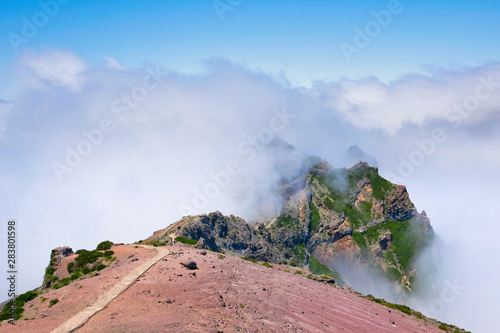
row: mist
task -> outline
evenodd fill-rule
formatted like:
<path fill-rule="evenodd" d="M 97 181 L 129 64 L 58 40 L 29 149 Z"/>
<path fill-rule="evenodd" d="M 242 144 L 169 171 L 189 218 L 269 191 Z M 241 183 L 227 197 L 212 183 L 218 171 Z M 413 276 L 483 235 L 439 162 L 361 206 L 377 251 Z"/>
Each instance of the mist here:
<path fill-rule="evenodd" d="M 93 248 L 101 241 L 132 242 L 145 238 L 188 214 L 198 214 L 218 210 L 227 215 L 234 214 L 251 221 L 272 214 L 283 204 L 275 193 L 275 185 L 299 166 L 292 164 L 288 170 L 278 163 L 280 157 L 267 153 L 263 146 L 278 137 L 297 148 L 299 154 L 316 155 L 326 159 L 335 167 L 349 166 L 344 153 L 354 144 L 378 161 L 380 174 L 390 180 L 407 186 L 411 198 L 419 211 L 425 209 L 436 233 L 442 241 L 442 275 L 452 283 L 456 279 L 466 287 L 435 317 L 470 330 L 485 331 L 494 325 L 493 310 L 500 295 L 500 290 L 494 280 L 500 268 L 496 264 L 500 249 L 496 240 L 499 230 L 496 206 L 500 164 L 499 148 L 500 63 L 489 63 L 473 68 L 436 68 L 424 75 L 409 74 L 386 84 L 374 77 L 356 80 L 345 78 L 332 82 L 316 81 L 311 88 L 292 86 L 283 74 L 266 73 L 220 59 L 206 60 L 203 72 L 188 75 L 152 62 L 141 68 L 126 68 L 112 57 L 98 66 L 91 66 L 69 50 L 42 49 L 22 52 L 9 73 L 14 92 L 0 96 L 0 198 L 2 220 L 17 219 L 19 227 L 19 291 L 24 292 L 40 285 L 53 248 L 66 245 L 74 249 Z"/>

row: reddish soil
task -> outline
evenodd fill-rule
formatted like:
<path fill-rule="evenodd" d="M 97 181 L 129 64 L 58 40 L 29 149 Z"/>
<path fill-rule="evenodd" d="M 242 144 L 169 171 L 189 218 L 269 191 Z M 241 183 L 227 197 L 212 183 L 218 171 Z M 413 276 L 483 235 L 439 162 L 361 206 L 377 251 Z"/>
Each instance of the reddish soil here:
<path fill-rule="evenodd" d="M 289 269 L 291 273 L 275 268 L 268 268 L 259 263 L 253 263 L 229 255 L 219 258 L 220 254 L 209 252 L 204 256 L 198 250 L 187 247 L 169 247 L 173 253 L 161 260 L 139 278 L 137 282 L 111 302 L 105 309 L 95 315 L 76 332 L 282 332 L 444 332 L 439 329 L 416 318 L 385 307 L 363 298 L 350 290 L 308 279 L 303 275 L 292 273 L 297 269 L 281 266 L 280 269 Z M 101 271 L 99 276 L 75 282 L 58 290 L 52 290 L 43 295 L 48 300 L 42 303 L 40 297 L 26 304 L 23 318 L 34 319 L 17 321 L 15 327 L 5 322 L 0 325 L 0 332 L 50 332 L 91 302 L 144 260 L 155 256 L 155 251 L 129 246 L 113 247 L 118 259 L 111 266 Z M 179 263 L 189 257 L 198 263 L 199 270 L 189 270 Z M 48 309 L 49 299 L 58 298 L 59 302 Z"/>

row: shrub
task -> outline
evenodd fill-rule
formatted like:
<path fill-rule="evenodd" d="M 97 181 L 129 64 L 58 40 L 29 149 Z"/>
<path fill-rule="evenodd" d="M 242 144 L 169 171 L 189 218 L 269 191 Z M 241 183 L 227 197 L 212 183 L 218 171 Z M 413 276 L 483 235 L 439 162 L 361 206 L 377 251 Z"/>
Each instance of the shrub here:
<path fill-rule="evenodd" d="M 103 254 L 97 251 L 95 251 L 79 250 L 79 254 L 77 258 L 75 259 L 75 263 L 78 268 L 81 268 L 88 264 L 93 263 L 99 259 Z"/>
<path fill-rule="evenodd" d="M 75 269 L 75 264 L 74 262 L 70 262 L 69 264 L 68 262 L 67 269 L 68 273 L 72 273 Z"/>
<path fill-rule="evenodd" d="M 248 261 L 250 261 L 254 263 L 256 263 L 259 261 L 246 257 L 241 257 L 241 259 Z"/>
<path fill-rule="evenodd" d="M 101 263 L 99 263 L 99 264 L 96 269 L 98 270 L 96 271 L 99 271 L 107 267 L 107 266 Z"/>
<path fill-rule="evenodd" d="M 34 299 L 38 296 L 38 293 L 34 291 L 29 291 L 25 293 L 18 296 L 14 299 L 15 305 L 15 321 L 21 318 L 24 311 L 23 307 L 25 303 L 30 301 Z M 0 314 L 0 321 L 7 320 L 11 319 L 11 303 L 9 300 L 4 306 Z"/>
<path fill-rule="evenodd" d="M 71 278 L 69 277 L 65 277 L 67 278 L 62 279 L 53 286 L 54 289 L 58 289 L 63 287 L 69 285 L 71 281 Z"/>
<path fill-rule="evenodd" d="M 114 253 L 114 251 L 110 250 L 106 251 L 104 253 L 105 258 L 106 257 L 111 257 Z"/>
<path fill-rule="evenodd" d="M 75 272 L 77 273 L 73 273 L 70 277 L 71 281 L 73 281 L 81 277 L 82 275 L 82 273 L 80 272 Z"/>
<path fill-rule="evenodd" d="M 96 249 L 96 250 L 101 251 L 109 250 L 112 246 L 114 243 L 108 240 L 106 241 L 102 241 L 104 242 L 99 243 Z"/>
<path fill-rule="evenodd" d="M 51 307 L 59 302 L 59 301 L 57 298 L 55 299 L 50 300 L 48 308 L 49 306 L 49 308 Z"/>
<path fill-rule="evenodd" d="M 359 246 L 362 251 L 363 251 L 367 250 L 367 246 L 365 238 L 360 232 L 354 231 L 353 230 L 352 237 L 353 241 Z"/>
<path fill-rule="evenodd" d="M 175 241 L 178 241 L 185 244 L 190 245 L 196 245 L 198 241 L 196 240 L 189 239 L 181 236 L 179 236 L 175 238 Z"/>
<path fill-rule="evenodd" d="M 264 262 L 262 265 L 269 268 L 273 268 L 273 266 L 267 262 Z"/>

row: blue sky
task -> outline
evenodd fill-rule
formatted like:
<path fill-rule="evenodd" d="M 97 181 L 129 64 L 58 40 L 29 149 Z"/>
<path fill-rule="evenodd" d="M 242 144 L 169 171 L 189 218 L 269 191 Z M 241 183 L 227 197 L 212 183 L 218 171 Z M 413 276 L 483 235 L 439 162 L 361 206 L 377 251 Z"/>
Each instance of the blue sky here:
<path fill-rule="evenodd" d="M 146 62 L 160 62 L 170 68 L 196 72 L 202 68 L 202 61 L 214 57 L 222 57 L 251 68 L 274 73 L 284 72 L 293 84 L 309 85 L 315 79 L 336 79 L 341 76 L 356 78 L 374 75 L 386 82 L 406 73 L 425 72 L 428 66 L 475 66 L 487 61 L 498 60 L 500 52 L 497 33 L 500 4 L 496 1 L 400 1 L 402 12 L 392 16 L 390 24 L 382 29 L 351 63 L 346 62 L 339 46 L 342 42 L 353 43 L 355 26 L 363 29 L 373 18 L 369 12 L 387 9 L 389 1 L 243 1 L 232 10 L 225 12 L 223 22 L 219 18 L 212 1 L 78 1 L 74 0 L 60 5 L 59 12 L 25 45 L 36 50 L 44 46 L 61 49 L 70 49 L 92 65 L 102 62 L 104 56 L 114 57 L 124 66 L 139 67 Z M 3 36 L 0 43 L 0 68 L 6 69 L 16 58 L 7 36 L 9 32 L 21 34 L 23 16 L 30 19 L 41 9 L 37 1 L 3 1 L 0 16 L 0 32 Z"/>

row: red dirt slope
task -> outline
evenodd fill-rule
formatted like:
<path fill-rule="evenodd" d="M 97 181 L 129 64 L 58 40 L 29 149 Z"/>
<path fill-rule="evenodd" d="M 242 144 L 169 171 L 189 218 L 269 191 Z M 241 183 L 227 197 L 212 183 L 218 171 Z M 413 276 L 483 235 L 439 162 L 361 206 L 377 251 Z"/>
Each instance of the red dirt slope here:
<path fill-rule="evenodd" d="M 372 302 L 349 290 L 308 279 L 302 275 L 287 272 L 246 261 L 236 257 L 209 252 L 205 255 L 200 254 L 201 250 L 191 248 L 168 247 L 172 252 L 141 276 L 138 281 L 109 304 L 106 308 L 89 319 L 87 323 L 75 332 L 286 332 L 444 332 L 439 329 L 416 318 Z M 23 317 L 34 320 L 18 320 L 15 327 L 5 322 L 0 325 L 0 332 L 50 332 L 77 313 L 99 295 L 110 289 L 119 279 L 139 264 L 155 255 L 155 248 L 147 250 L 129 245 L 113 248 L 118 258 L 111 266 L 101 271 L 99 276 L 75 282 L 58 290 L 52 290 L 25 304 L 26 311 Z M 199 270 L 188 270 L 179 263 L 189 257 L 198 263 Z M 41 304 L 41 296 L 49 299 L 58 298 L 59 302 L 48 309 L 48 300 Z"/>

